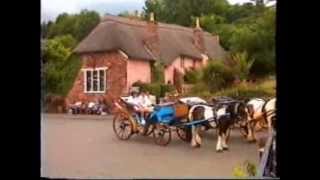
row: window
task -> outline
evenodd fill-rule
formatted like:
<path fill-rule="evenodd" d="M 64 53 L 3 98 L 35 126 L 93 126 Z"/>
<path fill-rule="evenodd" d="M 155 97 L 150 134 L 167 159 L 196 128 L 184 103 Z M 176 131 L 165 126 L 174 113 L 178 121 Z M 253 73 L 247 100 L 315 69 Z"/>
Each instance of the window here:
<path fill-rule="evenodd" d="M 106 67 L 102 67 L 104 68 L 87 69 L 83 69 L 84 73 L 84 92 L 87 93 L 104 93 L 106 88 Z"/>

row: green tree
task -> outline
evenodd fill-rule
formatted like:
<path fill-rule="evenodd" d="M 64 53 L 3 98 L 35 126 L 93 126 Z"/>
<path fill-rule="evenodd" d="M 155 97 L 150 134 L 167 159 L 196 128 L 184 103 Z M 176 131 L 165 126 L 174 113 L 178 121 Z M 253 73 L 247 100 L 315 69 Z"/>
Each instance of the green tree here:
<path fill-rule="evenodd" d="M 251 72 L 255 74 L 260 76 L 268 74 L 273 74 L 275 71 L 275 9 L 267 9 L 260 17 L 256 18 L 254 23 L 243 24 L 237 25 L 237 27 L 233 33 L 229 40 L 230 44 L 230 48 L 232 52 L 240 52 L 247 51 L 249 58 L 255 59 Z"/>
<path fill-rule="evenodd" d="M 48 30 L 48 38 L 53 38 L 56 36 L 60 36 L 68 34 L 72 35 L 77 41 L 79 41 L 89 34 L 89 33 L 100 21 L 100 17 L 98 13 L 94 11 L 83 10 L 78 14 L 71 15 L 66 13 L 60 14 L 57 18 L 55 22 Z"/>
<path fill-rule="evenodd" d="M 179 24 L 184 26 L 188 26 L 192 25 L 192 17 L 199 17 L 203 15 L 206 15 L 214 13 L 218 15 L 223 15 L 226 11 L 229 6 L 228 2 L 225 0 L 187 0 L 189 1 L 183 0 L 147 0 L 145 3 L 144 10 L 147 18 L 150 13 L 153 12 L 155 13 L 155 17 L 157 21 L 170 23 Z"/>
<path fill-rule="evenodd" d="M 89 34 L 92 30 L 100 21 L 100 17 L 98 13 L 94 11 L 82 10 L 79 15 L 75 15 L 75 22 L 72 35 L 79 41 L 81 40 Z"/>
<path fill-rule="evenodd" d="M 239 80 L 244 80 L 248 77 L 252 66 L 254 62 L 254 60 L 248 58 L 248 54 L 245 52 L 241 52 L 243 53 L 237 53 L 231 54 L 231 56 L 229 60 L 231 64 L 230 63 L 233 73 L 241 79 Z"/>
<path fill-rule="evenodd" d="M 227 87 L 232 84 L 232 83 L 234 79 L 234 75 L 232 69 L 227 66 L 222 62 L 224 61 L 216 60 L 212 60 L 203 70 L 202 80 L 207 86 L 211 92 L 215 91 L 220 90 Z"/>
<path fill-rule="evenodd" d="M 152 65 L 151 69 L 152 75 L 152 82 L 157 83 L 164 83 L 165 79 L 164 81 L 164 66 L 161 62 L 160 64 L 161 61 L 157 61 Z"/>
<path fill-rule="evenodd" d="M 61 95 L 65 95 L 69 88 L 71 83 L 74 79 L 76 73 L 79 69 L 80 65 L 80 61 L 77 57 L 72 55 L 72 49 L 75 45 L 75 40 L 70 34 L 65 36 L 59 36 L 55 38 L 48 40 L 43 51 L 43 57 L 45 60 L 44 69 L 44 73 L 45 89 L 47 93 L 51 93 Z"/>

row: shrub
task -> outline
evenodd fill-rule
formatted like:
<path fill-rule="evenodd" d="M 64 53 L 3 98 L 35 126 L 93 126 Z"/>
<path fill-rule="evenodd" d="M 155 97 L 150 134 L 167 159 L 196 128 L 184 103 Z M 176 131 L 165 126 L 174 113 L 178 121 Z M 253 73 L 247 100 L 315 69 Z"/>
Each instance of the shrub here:
<path fill-rule="evenodd" d="M 202 78 L 203 82 L 207 85 L 210 91 L 221 90 L 219 89 L 225 88 L 232 84 L 234 77 L 232 70 L 227 66 L 220 61 L 216 60 L 214 61 L 209 63 L 203 70 L 203 74 Z"/>
<path fill-rule="evenodd" d="M 46 43 L 42 53 L 45 64 L 43 64 L 43 78 L 44 82 L 43 87 L 47 93 L 53 93 L 53 94 L 65 96 L 68 92 L 71 87 L 78 72 L 81 66 L 81 62 L 78 56 L 73 54 L 71 50 L 74 45 L 75 45 L 75 41 L 73 37 L 69 35 L 64 36 L 58 36 L 53 39 L 48 40 Z"/>
<path fill-rule="evenodd" d="M 173 85 L 165 84 L 161 84 L 161 90 L 160 97 L 164 97 L 167 92 L 172 92 L 176 89 L 175 88 Z"/>
<path fill-rule="evenodd" d="M 201 81 L 201 71 L 197 70 L 189 70 L 185 73 L 184 78 L 184 82 L 188 84 L 194 84 L 198 82 L 200 79 Z"/>
<path fill-rule="evenodd" d="M 244 163 L 234 168 L 233 173 L 234 176 L 237 177 L 251 177 L 256 176 L 257 172 L 257 168 L 256 165 L 248 161 L 245 161 Z"/>
<path fill-rule="evenodd" d="M 162 63 L 158 63 L 161 61 L 156 61 L 151 67 L 152 78 L 152 82 L 155 83 L 164 83 L 164 65 Z"/>
<path fill-rule="evenodd" d="M 208 89 L 207 85 L 204 83 L 200 81 L 195 84 L 194 85 L 189 92 L 184 95 L 187 96 L 196 96 L 206 99 L 211 97 L 212 96 Z"/>
<path fill-rule="evenodd" d="M 275 82 L 273 81 L 267 81 L 257 85 L 255 84 L 250 84 L 243 82 L 241 84 L 228 88 L 222 90 L 214 93 L 211 95 L 216 96 L 226 96 L 236 98 L 245 98 L 264 97 L 274 97 L 276 94 L 275 86 Z"/>
<path fill-rule="evenodd" d="M 231 69 L 235 75 L 236 74 L 240 79 L 240 80 L 244 80 L 248 78 L 251 68 L 254 62 L 254 60 L 253 59 L 249 59 L 248 55 L 245 51 L 241 53 L 236 53 L 231 55 L 228 60 L 228 62 L 231 67 Z"/>
<path fill-rule="evenodd" d="M 275 97 L 276 95 L 276 81 L 274 80 L 264 80 L 257 83 L 253 83 L 255 84 L 245 82 L 241 82 L 240 84 L 230 86 L 230 87 L 222 89 L 218 91 L 212 92 L 209 91 L 207 86 L 205 83 L 201 82 L 196 83 L 188 93 L 184 94 L 186 96 L 196 96 L 200 97 L 204 99 L 209 99 L 213 97 L 214 96 L 225 96 L 232 97 L 238 99 L 244 99 L 258 97 L 264 98 L 268 98 Z"/>

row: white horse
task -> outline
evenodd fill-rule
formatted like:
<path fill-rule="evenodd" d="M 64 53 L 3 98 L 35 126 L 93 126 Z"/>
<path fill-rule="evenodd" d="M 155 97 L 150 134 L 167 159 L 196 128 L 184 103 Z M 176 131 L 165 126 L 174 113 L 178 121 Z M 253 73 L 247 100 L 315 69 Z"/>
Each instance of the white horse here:
<path fill-rule="evenodd" d="M 192 106 L 189 112 L 189 117 L 190 121 L 208 120 L 209 122 L 207 122 L 211 128 L 216 127 L 217 129 L 218 138 L 216 146 L 216 152 L 220 152 L 224 150 L 228 150 L 229 148 L 227 144 L 228 133 L 231 129 L 231 125 L 232 125 L 238 120 L 246 120 L 247 113 L 245 104 L 243 102 L 236 101 L 226 104 L 218 105 L 217 107 L 213 107 L 208 105 L 198 105 Z M 202 124 L 192 126 L 192 132 L 191 147 L 200 147 L 201 143 L 201 138 L 199 134 L 200 127 L 203 126 L 203 122 Z"/>
<path fill-rule="evenodd" d="M 248 115 L 247 124 L 247 128 L 248 132 L 247 136 L 247 140 L 251 142 L 256 140 L 254 130 L 255 127 L 258 122 L 264 122 L 266 123 L 269 130 L 271 130 L 274 123 L 273 120 L 275 120 L 276 102 L 276 98 L 273 98 L 267 101 L 264 100 L 259 98 L 255 98 L 250 100 L 247 102 L 247 111 Z"/>

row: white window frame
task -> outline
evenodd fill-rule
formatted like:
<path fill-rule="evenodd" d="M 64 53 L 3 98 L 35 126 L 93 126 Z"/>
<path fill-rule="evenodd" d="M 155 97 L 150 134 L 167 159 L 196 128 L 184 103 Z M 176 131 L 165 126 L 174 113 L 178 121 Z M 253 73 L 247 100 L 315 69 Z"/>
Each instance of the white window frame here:
<path fill-rule="evenodd" d="M 96 68 L 82 68 L 83 73 L 84 77 L 84 93 L 105 93 L 107 88 L 106 77 L 107 77 L 106 75 L 108 67 L 98 67 Z M 92 76 L 91 81 L 91 85 L 92 89 L 91 91 L 87 91 L 87 76 L 86 76 L 88 71 L 90 71 L 92 72 L 91 74 Z M 95 71 L 97 71 L 97 76 L 98 82 L 97 86 L 98 91 L 94 91 L 93 88 L 93 73 Z M 100 70 L 104 70 L 104 87 L 103 91 L 100 91 Z"/>

